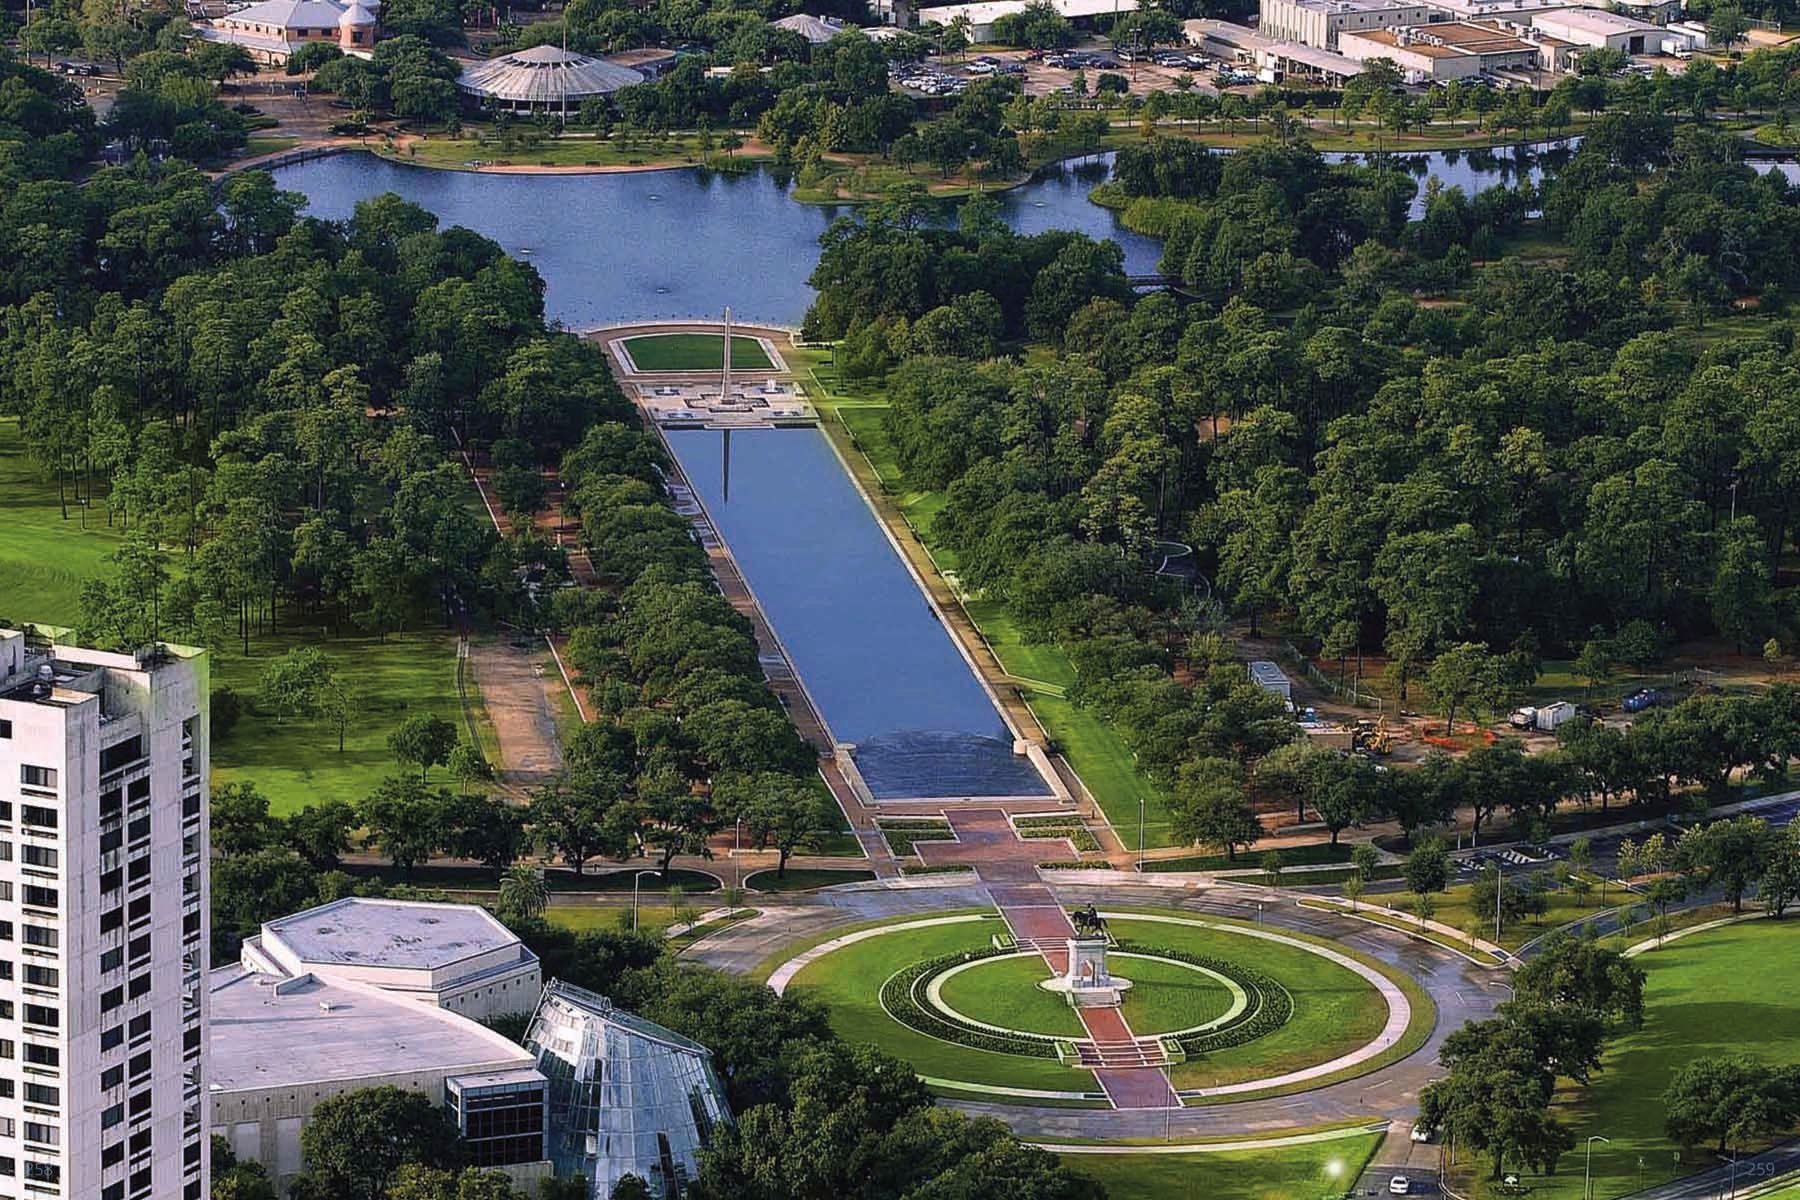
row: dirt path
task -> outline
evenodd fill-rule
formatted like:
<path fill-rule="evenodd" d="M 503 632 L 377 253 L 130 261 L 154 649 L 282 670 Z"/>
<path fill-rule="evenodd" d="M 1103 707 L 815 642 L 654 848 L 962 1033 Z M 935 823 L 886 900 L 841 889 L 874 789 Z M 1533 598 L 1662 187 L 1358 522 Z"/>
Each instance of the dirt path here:
<path fill-rule="evenodd" d="M 489 635 L 471 639 L 469 664 L 499 744 L 498 761 L 493 764 L 501 782 L 517 793 L 548 784 L 562 771 L 563 757 L 557 725 L 555 692 L 564 686 L 555 671 L 545 672 L 537 657 L 530 651 Z"/>

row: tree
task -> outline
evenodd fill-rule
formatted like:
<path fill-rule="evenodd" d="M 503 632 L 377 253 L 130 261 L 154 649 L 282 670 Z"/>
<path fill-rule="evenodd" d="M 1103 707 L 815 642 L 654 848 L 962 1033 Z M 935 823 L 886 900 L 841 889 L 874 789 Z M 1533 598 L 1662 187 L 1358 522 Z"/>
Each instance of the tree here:
<path fill-rule="evenodd" d="M 350 848 L 350 834 L 358 819 L 356 811 L 344 801 L 330 800 L 308 806 L 289 816 L 285 822 L 285 831 L 288 845 L 316 872 L 335 871 L 341 864 L 341 855 Z"/>
<path fill-rule="evenodd" d="M 502 917 L 510 923 L 534 921 L 540 917 L 548 904 L 549 892 L 542 871 L 523 864 L 516 864 L 507 868 L 502 875 L 498 892 L 498 901 Z"/>
<path fill-rule="evenodd" d="M 256 853 L 277 844 L 282 837 L 282 823 L 270 815 L 268 798 L 259 792 L 254 784 L 233 782 L 214 790 L 210 802 L 212 843 L 214 851 L 226 856 Z"/>
<path fill-rule="evenodd" d="M 1546 1006 L 1572 1006 L 1586 1009 L 1613 1023 L 1633 1030 L 1642 1026 L 1645 970 L 1619 952 L 1589 940 L 1558 932 L 1551 935 L 1535 954 L 1513 976 L 1514 995 L 1519 1001 Z"/>
<path fill-rule="evenodd" d="M 1363 882 L 1371 882 L 1380 866 L 1380 854 L 1372 844 L 1364 842 L 1354 845 L 1351 854 L 1351 862 L 1357 878 Z"/>
<path fill-rule="evenodd" d="M 1349 901 L 1352 911 L 1356 911 L 1358 902 L 1365 889 L 1365 885 L 1360 875 L 1353 874 L 1344 881 L 1340 888 L 1344 898 Z"/>
<path fill-rule="evenodd" d="M 1732 903 L 1734 912 L 1742 912 L 1744 892 L 1760 877 L 1779 836 L 1761 819 L 1747 814 L 1732 819 L 1716 821 L 1704 826 L 1690 826 L 1675 845 L 1675 861 L 1681 869 L 1699 875 L 1708 887 L 1719 886 Z"/>
<path fill-rule="evenodd" d="M 1750 22 L 1742 10 L 1736 7 L 1726 6 L 1711 9 L 1707 17 L 1706 26 L 1709 40 L 1729 53 L 1736 43 L 1743 40 L 1750 28 Z"/>
<path fill-rule="evenodd" d="M 320 1101 L 300 1133 L 306 1176 L 328 1196 L 349 1200 L 383 1200 L 400 1169 L 409 1164 L 448 1169 L 459 1164 L 459 1146 L 456 1129 L 426 1095 L 389 1085 L 349 1092 Z"/>
<path fill-rule="evenodd" d="M 416 714 L 403 721 L 388 738 L 388 747 L 399 763 L 419 765 L 421 782 L 427 779 L 430 766 L 446 763 L 458 740 L 456 726 L 450 721 L 434 714 Z"/>
<path fill-rule="evenodd" d="M 1759 885 L 1760 896 L 1766 909 L 1773 918 L 1780 920 L 1800 889 L 1800 830 L 1790 825 L 1772 842 Z"/>
<path fill-rule="evenodd" d="M 1182 766 L 1169 803 L 1172 833 L 1182 841 L 1222 850 L 1233 862 L 1238 849 L 1254 843 L 1264 832 L 1245 794 L 1242 770 L 1233 760 L 1215 757 L 1200 759 Z"/>
<path fill-rule="evenodd" d="M 636 847 L 639 818 L 630 798 L 625 779 L 616 773 L 600 770 L 572 772 L 559 784 L 534 792 L 527 808 L 528 821 L 540 846 L 558 855 L 580 875 L 586 862 L 599 854 L 622 859 Z"/>
<path fill-rule="evenodd" d="M 1446 733 L 1453 733 L 1455 716 L 1460 709 L 1477 711 L 1494 707 L 1501 703 L 1506 691 L 1501 672 L 1501 663 L 1490 654 L 1485 643 L 1462 642 L 1450 647 L 1434 658 L 1425 675 L 1426 688 L 1446 715 Z"/>
<path fill-rule="evenodd" d="M 1800 1119 L 1800 1071 L 1791 1066 L 1773 1067 L 1742 1054 L 1698 1059 L 1676 1070 L 1662 1096 L 1665 1112 L 1665 1133 L 1685 1149 L 1709 1142 L 1717 1153 L 1724 1156 L 1729 1145 L 1762 1140 L 1787 1131 Z"/>
<path fill-rule="evenodd" d="M 446 763 L 450 776 L 462 787 L 473 790 L 481 784 L 492 782 L 496 775 L 479 746 L 473 743 L 459 741 L 449 753 Z"/>
<path fill-rule="evenodd" d="M 1286 860 L 1279 849 L 1273 849 L 1262 854 L 1261 865 L 1264 885 L 1270 888 L 1279 888 Z"/>
<path fill-rule="evenodd" d="M 835 803 L 816 780 L 776 773 L 724 776 L 715 782 L 714 797 L 723 824 L 741 820 L 758 850 L 772 846 L 778 851 L 778 877 L 784 874 L 786 863 L 794 850 L 809 843 L 816 845 L 819 837 L 840 824 Z"/>
<path fill-rule="evenodd" d="M 504 870 L 524 852 L 527 840 L 522 811 L 503 802 L 477 793 L 460 792 L 453 795 L 447 793 L 442 812 L 442 847 L 451 856 L 476 860 L 491 868 Z"/>
<path fill-rule="evenodd" d="M 432 792 L 421 780 L 406 776 L 388 776 L 363 802 L 357 814 L 366 831 L 365 846 L 379 845 L 398 869 L 409 872 L 439 849 L 444 841 L 445 818 L 452 799 L 447 791 Z"/>
<path fill-rule="evenodd" d="M 322 652 L 313 647 L 297 647 L 287 651 L 263 670 L 259 680 L 259 699 L 276 713 L 278 725 L 290 717 L 313 715 L 318 711 L 321 697 L 333 675 L 332 663 Z"/>
<path fill-rule="evenodd" d="M 1450 867 L 1449 855 L 1441 842 L 1434 839 L 1414 848 L 1409 854 L 1403 866 L 1403 877 L 1409 891 L 1419 895 L 1442 891 L 1448 886 Z"/>

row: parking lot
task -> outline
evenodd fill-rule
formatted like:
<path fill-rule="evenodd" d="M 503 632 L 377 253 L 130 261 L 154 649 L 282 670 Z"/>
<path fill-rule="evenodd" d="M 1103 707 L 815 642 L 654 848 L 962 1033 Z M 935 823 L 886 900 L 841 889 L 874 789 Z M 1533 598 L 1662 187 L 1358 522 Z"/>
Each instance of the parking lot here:
<path fill-rule="evenodd" d="M 1105 46 L 1086 46 L 1064 51 L 1046 52 L 977 48 L 957 57 L 934 57 L 919 63 L 896 64 L 890 73 L 896 87 L 923 97 L 951 97 L 961 94 L 974 80 L 1009 75 L 1020 79 L 1026 96 L 1070 94 L 1077 74 L 1084 76 L 1090 97 L 1094 94 L 1101 73 L 1122 75 L 1131 94 L 1178 90 L 1177 79 L 1190 79 L 1193 92 L 1217 96 L 1222 91 L 1251 91 L 1257 85 L 1253 75 L 1192 50 L 1165 47 L 1131 60 Z"/>

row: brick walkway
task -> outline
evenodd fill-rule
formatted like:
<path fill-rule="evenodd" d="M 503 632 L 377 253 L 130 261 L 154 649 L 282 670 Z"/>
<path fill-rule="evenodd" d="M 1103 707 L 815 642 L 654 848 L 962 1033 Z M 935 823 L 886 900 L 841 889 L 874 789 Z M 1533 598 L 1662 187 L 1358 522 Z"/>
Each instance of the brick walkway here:
<path fill-rule="evenodd" d="M 920 854 L 932 865 L 960 864 L 973 867 L 1021 948 L 1038 951 L 1052 972 L 1059 975 L 1068 969 L 1067 940 L 1076 933 L 1065 911 L 1049 889 L 1036 880 L 1036 863 L 1045 854 L 1044 839 L 1020 839 L 1000 809 L 979 809 L 946 813 L 957 841 L 918 843 Z M 1089 1037 L 1075 1044 L 1082 1065 L 1091 1069 L 1115 1109 L 1151 1109 L 1181 1107 L 1181 1102 L 1162 1068 L 1165 1058 L 1156 1039 L 1135 1037 L 1117 1008 L 1077 1008 Z"/>

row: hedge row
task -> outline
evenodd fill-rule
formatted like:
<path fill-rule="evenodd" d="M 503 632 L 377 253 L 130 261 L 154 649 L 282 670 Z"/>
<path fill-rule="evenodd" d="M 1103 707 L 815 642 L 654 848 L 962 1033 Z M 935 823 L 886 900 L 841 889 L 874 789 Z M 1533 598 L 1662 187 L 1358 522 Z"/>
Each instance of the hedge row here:
<path fill-rule="evenodd" d="M 1236 963 L 1158 946 L 1150 946 L 1121 941 L 1116 948 L 1119 953 L 1139 953 L 1172 959 L 1217 972 L 1232 980 L 1246 991 L 1247 1004 L 1244 1011 L 1226 1025 L 1206 1032 L 1180 1037 L 1175 1040 L 1189 1057 L 1241 1045 L 1265 1036 L 1286 1024 L 1292 1018 L 1293 1000 L 1286 988 L 1274 978 Z"/>
<path fill-rule="evenodd" d="M 917 1032 L 970 1048 L 1030 1057 L 1056 1059 L 1055 1039 L 1025 1034 L 1002 1034 L 956 1019 L 945 1013 L 919 1003 L 917 988 L 951 966 L 1017 951 L 990 949 L 948 955 L 913 964 L 894 974 L 883 984 L 880 994 L 881 1003 L 890 1016 Z"/>

